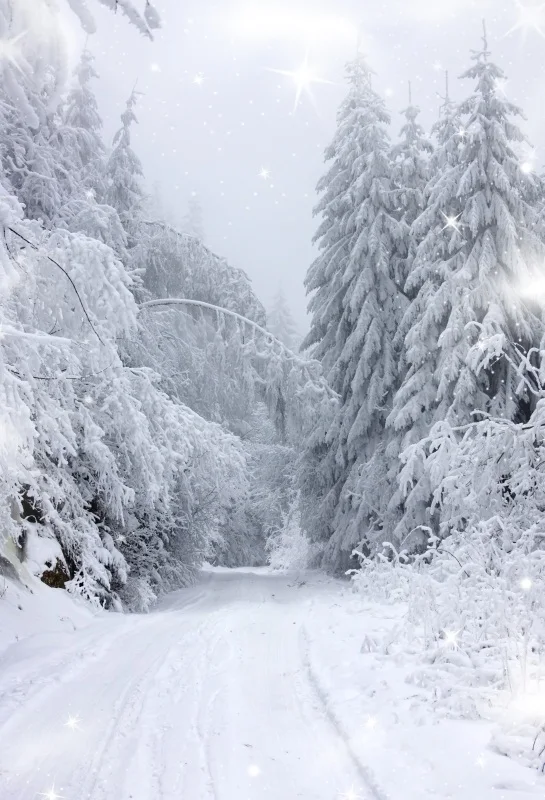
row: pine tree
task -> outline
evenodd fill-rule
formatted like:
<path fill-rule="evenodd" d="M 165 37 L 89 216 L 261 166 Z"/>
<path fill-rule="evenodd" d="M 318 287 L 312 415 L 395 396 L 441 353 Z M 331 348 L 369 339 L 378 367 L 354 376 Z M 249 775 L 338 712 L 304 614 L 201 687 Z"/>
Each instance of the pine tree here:
<path fill-rule="evenodd" d="M 271 310 L 268 316 L 268 330 L 290 350 L 296 350 L 298 343 L 297 329 L 291 313 L 285 295 L 280 286 L 275 296 Z"/>
<path fill-rule="evenodd" d="M 426 192 L 427 207 L 413 225 L 414 235 L 421 239 L 406 289 L 415 296 L 403 320 L 408 330 L 405 342 L 405 356 L 410 370 L 397 394 L 389 423 L 401 437 L 404 448 L 425 438 L 436 421 L 446 420 L 453 426 L 470 422 L 478 410 L 514 420 L 527 413 L 529 400 L 509 357 L 515 347 L 527 351 L 540 343 L 543 327 L 537 314 L 521 296 L 521 286 L 531 280 L 536 264 L 543 263 L 544 249 L 534 232 L 536 204 L 539 196 L 537 180 L 523 170 L 516 150 L 525 139 L 511 118 L 523 115 L 501 95 L 502 71 L 491 62 L 485 34 L 483 49 L 473 54 L 474 64 L 462 77 L 476 80 L 475 91 L 454 114 L 449 107 L 439 131 L 441 142 L 434 159 L 432 177 Z M 413 486 L 405 502 L 403 518 L 397 529 L 398 541 L 416 530 L 412 545 L 422 540 L 422 526 L 435 525 L 430 512 L 430 488 L 416 448 L 401 474 L 402 486 Z"/>
<path fill-rule="evenodd" d="M 412 88 L 409 82 L 409 105 L 402 113 L 406 119 L 401 131 L 401 141 L 392 148 L 394 182 L 398 189 L 397 197 L 400 216 L 406 227 L 407 240 L 406 244 L 407 256 L 401 261 L 396 279 L 400 286 L 404 285 L 410 272 L 416 246 L 415 238 L 411 235 L 410 228 L 425 207 L 425 190 L 429 177 L 429 159 L 434 147 L 427 138 L 418 120 L 420 109 L 412 104 Z"/>
<path fill-rule="evenodd" d="M 62 122 L 65 129 L 71 132 L 73 155 L 77 158 L 72 168 L 78 173 L 77 178 L 83 182 L 86 190 L 92 189 L 98 200 L 103 199 L 104 190 L 105 150 L 101 133 L 103 125 L 98 109 L 98 105 L 90 84 L 93 79 L 99 79 L 94 66 L 94 58 L 90 50 L 84 49 L 77 67 L 74 72 L 75 82 L 62 109 Z"/>
<path fill-rule="evenodd" d="M 308 502 L 317 515 L 305 523 L 309 533 L 316 524 L 322 537 L 328 540 L 324 561 L 333 568 L 345 568 L 352 550 L 366 532 L 358 517 L 361 501 L 348 491 L 361 465 L 380 453 L 386 416 L 397 381 L 397 356 L 393 342 L 405 303 L 395 280 L 394 265 L 396 258 L 403 256 L 404 225 L 396 219 L 395 189 L 390 162 L 390 146 L 386 126 L 390 121 L 383 102 L 371 87 L 371 73 L 364 59 L 359 55 L 348 67 L 350 92 L 339 113 L 337 133 L 325 156 L 334 164 L 317 188 L 324 194 L 316 210 L 324 216 L 316 237 L 322 252 L 309 271 L 306 282 L 308 292 L 315 292 L 308 306 L 313 314 L 311 330 L 304 343 L 322 363 L 327 377 L 340 398 L 340 405 L 324 441 L 313 437 L 307 455 L 320 496 Z"/>
<path fill-rule="evenodd" d="M 135 247 L 137 230 L 141 221 L 145 195 L 142 185 L 143 172 L 141 162 L 131 146 L 131 127 L 137 120 L 134 109 L 137 102 L 137 93 L 134 89 L 127 102 L 125 110 L 121 116 L 122 126 L 114 137 L 113 148 L 109 158 L 107 167 L 108 181 L 108 187 L 105 198 L 106 202 L 116 210 L 127 235 L 129 248 Z"/>
<path fill-rule="evenodd" d="M 63 183 L 63 201 L 59 216 L 70 230 L 82 232 L 109 245 L 123 262 L 127 262 L 127 237 L 117 211 L 105 202 L 108 190 L 106 149 L 101 136 L 102 121 L 90 82 L 98 77 L 94 67 L 94 56 L 85 48 L 75 72 L 74 84 L 59 112 L 60 120 L 54 139 L 58 155 L 58 162 L 63 168 L 60 178 Z"/>

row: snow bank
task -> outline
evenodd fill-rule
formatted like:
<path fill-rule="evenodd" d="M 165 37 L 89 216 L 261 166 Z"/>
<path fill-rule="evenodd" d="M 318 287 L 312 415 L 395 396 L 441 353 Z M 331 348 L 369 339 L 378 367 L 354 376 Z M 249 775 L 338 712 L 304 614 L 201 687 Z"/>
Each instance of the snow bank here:
<path fill-rule="evenodd" d="M 0 575 L 0 657 L 4 656 L 6 652 L 12 645 L 34 636 L 52 634 L 69 634 L 92 623 L 95 619 L 106 614 L 88 606 L 85 602 L 61 589 L 51 589 L 28 573 L 23 576 L 24 583 L 8 579 Z"/>
<path fill-rule="evenodd" d="M 458 666 L 464 662 L 464 654 L 445 644 L 442 654 L 430 660 L 415 643 L 411 648 L 406 635 L 408 605 L 400 603 L 389 605 L 368 601 L 347 586 L 340 602 L 338 590 L 311 604 L 303 638 L 306 669 L 326 712 L 362 768 L 361 796 L 366 797 L 370 786 L 378 799 L 422 800 L 439 797 L 454 800 L 522 800 L 533 794 L 544 796 L 545 779 L 536 767 L 540 765 L 528 736 L 513 736 L 514 711 L 499 693 L 491 695 L 489 686 L 469 687 L 460 680 Z"/>

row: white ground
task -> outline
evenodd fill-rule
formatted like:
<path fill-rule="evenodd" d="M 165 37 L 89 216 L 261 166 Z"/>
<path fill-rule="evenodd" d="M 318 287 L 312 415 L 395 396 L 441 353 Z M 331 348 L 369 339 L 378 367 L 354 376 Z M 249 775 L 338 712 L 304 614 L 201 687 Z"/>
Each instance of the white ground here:
<path fill-rule="evenodd" d="M 315 575 L 303 579 L 260 571 L 205 571 L 196 587 L 171 594 L 155 612 L 146 616 L 94 615 L 70 602 L 63 593 L 36 586 L 34 595 L 18 592 L 11 583 L 0 601 L 0 800 L 32 800 L 40 795 L 75 800 L 334 800 L 341 798 L 368 800 L 443 800 L 522 800 L 545 796 L 545 781 L 534 772 L 487 749 L 490 730 L 478 723 L 436 720 L 424 706 L 414 714 L 415 686 L 406 683 L 403 665 L 382 664 L 360 649 L 366 635 L 380 636 L 392 622 L 378 612 L 374 615 L 343 585 Z M 25 621 L 42 613 L 41 635 L 25 629 Z M 78 720 L 75 730 L 65 724 L 71 716 Z M 19 628 L 19 641 L 11 641 Z"/>

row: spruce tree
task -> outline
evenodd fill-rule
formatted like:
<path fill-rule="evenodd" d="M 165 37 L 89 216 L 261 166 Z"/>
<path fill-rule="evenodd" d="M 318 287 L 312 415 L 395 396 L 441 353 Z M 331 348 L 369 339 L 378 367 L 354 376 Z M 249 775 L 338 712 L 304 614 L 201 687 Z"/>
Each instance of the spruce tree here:
<path fill-rule="evenodd" d="M 405 340 L 405 358 L 410 368 L 396 396 L 389 422 L 405 447 L 426 437 L 435 422 L 446 419 L 455 426 L 471 422 L 478 410 L 514 420 L 526 413 L 529 400 L 511 363 L 514 347 L 526 351 L 539 344 L 542 333 L 542 321 L 521 295 L 521 287 L 533 279 L 534 265 L 543 263 L 544 249 L 534 230 L 539 193 L 536 178 L 523 170 L 517 151 L 525 139 L 513 120 L 522 113 L 502 96 L 503 72 L 491 61 L 485 34 L 482 50 L 473 54 L 474 65 L 461 77 L 476 80 L 475 92 L 453 113 L 450 107 L 439 130 L 440 140 L 426 194 L 427 207 L 413 225 L 413 235 L 420 240 L 406 290 L 415 296 L 403 321 L 408 330 Z M 402 474 L 402 482 L 412 485 L 396 535 L 400 541 L 416 530 L 411 544 L 421 541 L 426 526 L 435 526 L 430 511 L 430 489 L 416 448 Z"/>
<path fill-rule="evenodd" d="M 403 225 L 396 217 L 395 189 L 390 160 L 390 144 L 386 127 L 390 120 L 383 103 L 371 87 L 371 73 L 363 57 L 359 56 L 347 66 L 351 91 L 340 109 L 337 134 L 325 157 L 334 163 L 317 188 L 324 194 L 316 210 L 324 216 L 316 237 L 322 252 L 309 271 L 306 283 L 309 292 L 315 292 L 308 306 L 313 314 L 311 330 L 304 343 L 322 363 L 331 385 L 339 396 L 339 408 L 323 439 L 318 433 L 310 442 L 307 457 L 318 495 L 311 502 L 315 516 L 305 522 L 309 532 L 328 540 L 324 558 L 326 564 L 335 569 L 346 568 L 353 548 L 366 531 L 358 521 L 361 501 L 349 491 L 361 465 L 381 451 L 386 416 L 397 381 L 397 356 L 394 346 L 394 338 L 405 303 L 395 279 L 394 264 L 403 251 Z"/>
<path fill-rule="evenodd" d="M 122 126 L 114 137 L 113 148 L 109 158 L 107 167 L 108 181 L 108 187 L 105 198 L 106 202 L 116 210 L 127 235 L 129 248 L 134 247 L 138 228 L 142 218 L 142 210 L 144 205 L 145 195 L 142 184 L 143 174 L 141 162 L 131 146 L 131 127 L 137 120 L 134 109 L 137 101 L 137 94 L 134 89 L 127 102 L 125 110 L 121 116 Z"/>
<path fill-rule="evenodd" d="M 102 200 L 105 192 L 105 150 L 101 133 L 103 124 L 98 109 L 98 105 L 90 84 L 92 80 L 98 78 L 94 65 L 94 58 L 90 50 L 84 49 L 74 74 L 75 81 L 62 110 L 62 122 L 66 131 L 71 133 L 71 142 L 76 160 L 72 167 L 78 174 L 78 179 L 83 182 L 86 190 L 92 190 L 98 200 Z"/>
<path fill-rule="evenodd" d="M 85 48 L 75 72 L 75 81 L 60 112 L 60 122 L 55 136 L 58 162 L 62 166 L 63 202 L 60 214 L 63 222 L 70 230 L 82 232 L 109 245 L 123 262 L 127 262 L 127 237 L 117 211 L 105 201 L 108 190 L 106 149 L 102 139 L 102 122 L 91 82 L 98 77 L 94 67 L 94 56 Z"/>
<path fill-rule="evenodd" d="M 416 247 L 415 237 L 411 235 L 411 226 L 425 208 L 425 189 L 429 179 L 430 155 L 433 151 L 433 145 L 425 135 L 424 130 L 417 120 L 421 110 L 412 103 L 412 88 L 409 82 L 409 105 L 402 113 L 405 118 L 405 122 L 401 130 L 401 141 L 393 147 L 392 151 L 394 180 L 397 188 L 398 211 L 402 220 L 406 225 L 405 230 L 407 238 L 406 248 L 407 256 L 401 260 L 396 278 L 399 285 L 403 286 L 409 274 Z"/>

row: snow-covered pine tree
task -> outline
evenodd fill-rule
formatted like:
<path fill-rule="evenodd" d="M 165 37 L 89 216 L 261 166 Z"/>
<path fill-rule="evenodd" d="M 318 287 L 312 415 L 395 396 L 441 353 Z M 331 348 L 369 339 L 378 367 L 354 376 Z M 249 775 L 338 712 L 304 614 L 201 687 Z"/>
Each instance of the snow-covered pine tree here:
<path fill-rule="evenodd" d="M 125 111 L 121 115 L 122 126 L 115 135 L 113 143 L 113 148 L 107 163 L 107 178 L 108 186 L 105 198 L 106 203 L 114 208 L 117 212 L 127 236 L 129 249 L 136 246 L 137 232 L 142 220 L 145 193 L 142 185 L 143 171 L 141 162 L 131 146 L 131 126 L 138 121 L 134 110 L 137 102 L 137 92 L 134 88 L 127 102 Z"/>
<path fill-rule="evenodd" d="M 71 133 L 73 154 L 77 159 L 73 166 L 79 180 L 84 182 L 85 190 L 92 190 L 98 200 L 102 200 L 105 190 L 105 157 L 106 153 L 101 134 L 103 124 L 99 112 L 97 102 L 91 87 L 91 81 L 99 77 L 94 67 L 94 57 L 86 47 L 82 52 L 79 63 L 74 72 L 75 80 L 62 109 L 62 123 L 64 128 Z"/>
<path fill-rule="evenodd" d="M 401 141 L 392 148 L 393 168 L 393 176 L 397 190 L 397 201 L 400 218 L 406 225 L 405 229 L 407 240 L 405 248 L 407 252 L 406 258 L 400 260 L 399 269 L 396 279 L 398 285 L 404 286 L 410 271 L 417 243 L 410 229 L 416 219 L 425 208 L 425 189 L 429 179 L 430 155 L 433 151 L 433 146 L 418 121 L 420 109 L 412 103 L 412 88 L 409 82 L 409 105 L 402 113 L 405 118 L 405 122 L 401 130 Z"/>
<path fill-rule="evenodd" d="M 271 309 L 268 315 L 268 330 L 290 350 L 297 350 L 298 343 L 299 339 L 296 326 L 284 293 L 282 287 L 279 287 L 273 301 Z"/>
<path fill-rule="evenodd" d="M 394 349 L 394 338 L 406 303 L 395 281 L 394 266 L 396 257 L 403 256 L 404 229 L 398 218 L 390 157 L 390 144 L 386 127 L 390 120 L 382 100 L 372 89 L 370 69 L 360 54 L 348 67 L 350 91 L 339 112 L 337 132 L 325 158 L 334 163 L 317 188 L 324 194 L 315 212 L 324 216 L 316 237 L 322 252 L 310 269 L 306 282 L 308 292 L 314 293 L 309 305 L 312 316 L 311 330 L 303 344 L 321 362 L 332 387 L 340 396 L 340 406 L 323 439 L 323 429 L 311 437 L 305 456 L 303 495 L 305 528 L 313 538 L 317 536 L 327 542 L 323 562 L 334 569 L 347 568 L 353 547 L 365 536 L 373 502 L 369 497 L 365 510 L 360 499 L 349 492 L 361 465 L 375 457 L 380 463 L 386 417 L 393 393 L 397 387 L 397 354 Z M 375 472 L 377 498 L 381 495 L 380 478 L 383 471 L 378 463 Z"/>
<path fill-rule="evenodd" d="M 535 211 L 539 193 L 536 178 L 523 170 L 517 149 L 525 139 L 512 119 L 523 114 L 502 95 L 503 72 L 491 61 L 485 33 L 483 48 L 472 55 L 475 63 L 462 77 L 477 80 L 473 94 L 454 114 L 449 105 L 439 132 L 440 138 L 426 195 L 427 207 L 413 225 L 414 235 L 421 239 L 406 289 L 415 296 L 406 314 L 405 357 L 410 368 L 395 399 L 389 422 L 406 447 L 426 438 L 433 424 L 444 419 L 454 426 L 470 422 L 479 410 L 514 421 L 527 415 L 531 401 L 510 362 L 514 347 L 526 352 L 540 343 L 543 331 L 540 309 L 534 309 L 521 295 L 521 289 L 533 279 L 545 256 L 543 245 L 534 232 Z M 437 526 L 430 513 L 430 482 L 422 467 L 422 452 L 414 446 L 400 474 L 401 488 L 407 491 L 403 516 L 394 536 L 399 543 L 414 533 L 408 546 L 418 546 L 426 536 L 422 526 Z"/>
<path fill-rule="evenodd" d="M 418 240 L 412 229 L 413 224 L 425 208 L 425 194 L 430 172 L 430 159 L 434 148 L 418 121 L 420 109 L 413 104 L 411 82 L 408 87 L 409 105 L 402 113 L 406 120 L 400 132 L 400 141 L 392 148 L 393 178 L 396 189 L 397 216 L 403 224 L 402 231 L 405 240 L 403 246 L 397 248 L 393 261 L 395 279 L 398 287 L 405 287 L 415 256 Z M 352 475 L 348 489 L 359 502 L 357 524 L 366 530 L 366 541 L 363 545 L 372 549 L 383 541 L 385 532 L 389 533 L 399 520 L 398 476 L 400 447 L 399 438 L 388 428 L 384 431 L 382 446 L 376 456 L 362 464 L 359 470 Z M 400 318 L 394 341 L 399 354 L 397 386 L 401 383 L 407 368 L 403 355 L 403 340 L 406 333 Z M 377 475 L 381 476 L 381 492 L 377 493 Z"/>
<path fill-rule="evenodd" d="M 101 136 L 102 122 L 90 82 L 98 77 L 94 67 L 94 58 L 88 49 L 84 49 L 74 75 L 74 83 L 64 103 L 59 110 L 60 120 L 54 136 L 58 162 L 63 168 L 59 179 L 63 182 L 63 201 L 58 220 L 71 230 L 82 232 L 109 245 L 123 262 L 127 261 L 127 237 L 117 211 L 106 203 L 107 186 L 107 163 L 106 150 Z"/>

